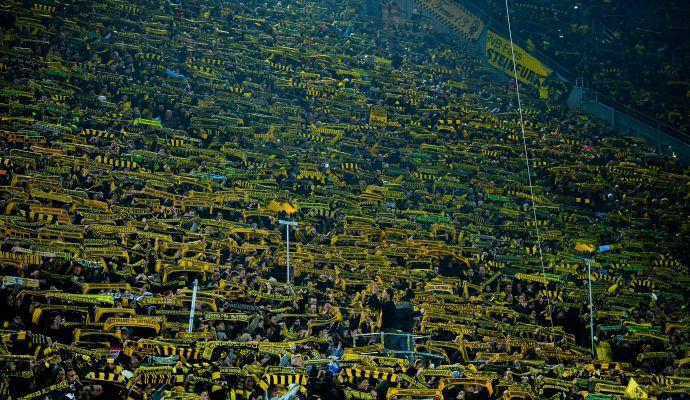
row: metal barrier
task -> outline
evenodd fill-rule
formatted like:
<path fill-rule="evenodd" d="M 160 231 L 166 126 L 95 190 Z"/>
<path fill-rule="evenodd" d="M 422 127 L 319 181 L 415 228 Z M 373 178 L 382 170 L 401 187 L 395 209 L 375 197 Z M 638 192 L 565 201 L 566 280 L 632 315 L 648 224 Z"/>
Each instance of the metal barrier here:
<path fill-rule="evenodd" d="M 418 335 L 410 333 L 399 332 L 376 332 L 374 333 L 353 334 L 353 347 L 356 347 L 356 339 L 359 337 L 366 337 L 379 336 L 384 346 L 384 349 L 396 354 L 403 354 L 408 355 L 411 363 L 413 363 L 415 355 L 438 359 L 443 357 L 429 353 L 419 352 L 414 351 L 415 341 L 419 339 L 428 339 L 432 336 L 426 335 Z M 405 337 L 404 343 L 406 344 L 406 350 L 389 348 L 386 347 L 386 343 L 385 336 Z"/>
<path fill-rule="evenodd" d="M 628 133 L 643 136 L 652 141 L 657 143 L 657 149 L 660 153 L 666 150 L 664 146 L 671 147 L 683 162 L 690 161 L 688 147 L 690 143 L 690 134 L 679 129 L 655 117 L 630 107 L 585 86 L 582 78 L 575 79 L 569 68 L 565 67 L 556 60 L 536 49 L 530 51 L 541 61 L 559 75 L 562 81 L 572 86 L 571 95 L 574 91 L 579 97 L 578 105 L 592 103 L 593 107 L 581 106 L 577 107 L 605 121 L 612 127 L 622 133 Z M 505 22 L 493 15 L 482 7 L 478 6 L 471 0 L 452 0 L 484 19 L 486 25 L 500 34 L 507 35 L 507 29 Z M 519 38 L 514 38 L 517 44 L 526 47 Z M 568 104 L 572 108 L 571 103 L 572 101 L 569 97 Z"/>
<path fill-rule="evenodd" d="M 568 107 L 579 109 L 601 121 L 611 129 L 620 134 L 628 134 L 642 137 L 656 145 L 657 153 L 676 156 L 679 162 L 686 164 L 690 161 L 690 137 L 674 128 L 664 125 L 658 121 L 646 119 L 631 109 L 621 105 L 610 104 L 610 100 L 601 95 L 597 92 L 584 87 L 578 82 L 569 95 L 567 101 Z"/>

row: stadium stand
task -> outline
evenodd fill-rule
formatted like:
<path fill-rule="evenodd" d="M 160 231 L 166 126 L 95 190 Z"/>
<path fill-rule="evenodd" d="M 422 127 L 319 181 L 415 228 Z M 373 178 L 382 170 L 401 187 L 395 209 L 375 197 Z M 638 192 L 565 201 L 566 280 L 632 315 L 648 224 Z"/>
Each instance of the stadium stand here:
<path fill-rule="evenodd" d="M 676 127 L 686 133 L 690 133 L 690 89 L 689 50 L 687 40 L 689 28 L 686 22 L 690 16 L 690 8 L 686 1 L 591 1 L 563 2 L 539 0 L 515 2 L 512 7 L 515 34 L 527 43 L 528 48 L 549 56 L 563 66 L 575 78 L 583 78 L 588 86 L 619 102 Z M 500 24 L 505 24 L 505 2 L 501 0 L 461 0 L 478 6 Z"/>
<path fill-rule="evenodd" d="M 372 20 L 363 1 L 229 1 L 8 0 L 0 6 L 0 251 L 2 322 L 0 357 L 0 399 L 71 399 L 543 399 L 684 398 L 690 389 L 690 324 L 687 317 L 690 174 L 675 158 L 661 155 L 639 138 L 619 136 L 526 86 L 522 100 L 526 129 L 521 132 L 513 85 L 504 82 L 461 42 L 434 33 L 425 21 Z M 462 34 L 471 40 L 480 28 L 466 11 L 436 0 L 421 3 L 459 13 L 449 21 L 469 29 Z M 298 222 L 287 246 L 285 219 Z"/>

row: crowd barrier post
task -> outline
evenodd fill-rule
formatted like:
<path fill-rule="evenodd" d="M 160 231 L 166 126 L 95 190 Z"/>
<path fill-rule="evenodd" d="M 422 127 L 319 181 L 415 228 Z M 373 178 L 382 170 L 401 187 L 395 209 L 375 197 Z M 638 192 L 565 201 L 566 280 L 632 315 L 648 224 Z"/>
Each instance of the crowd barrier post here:
<path fill-rule="evenodd" d="M 198 279 L 195 279 L 194 282 L 192 297 L 192 300 L 190 308 L 190 312 L 188 328 L 188 332 L 190 333 L 193 331 L 194 325 L 195 308 L 198 286 Z"/>
<path fill-rule="evenodd" d="M 588 270 L 588 279 L 589 295 L 590 317 L 590 328 L 591 350 L 593 355 L 596 355 L 594 341 L 594 326 L 593 311 L 594 313 L 593 304 L 592 286 L 591 271 L 591 266 L 594 261 L 594 259 L 589 258 L 584 260 L 587 266 Z"/>
<path fill-rule="evenodd" d="M 286 226 L 287 241 L 286 242 L 287 266 L 286 278 L 286 282 L 289 286 L 291 283 L 290 259 L 290 234 L 289 234 L 291 226 L 296 226 L 299 224 L 295 221 L 279 220 L 279 223 Z"/>

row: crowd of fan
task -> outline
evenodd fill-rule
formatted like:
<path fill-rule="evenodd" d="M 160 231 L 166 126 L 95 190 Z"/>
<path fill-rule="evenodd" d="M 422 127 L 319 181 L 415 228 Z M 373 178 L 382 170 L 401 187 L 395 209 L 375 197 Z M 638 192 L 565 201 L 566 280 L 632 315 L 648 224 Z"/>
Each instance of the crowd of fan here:
<path fill-rule="evenodd" d="M 583 77 L 588 86 L 617 101 L 686 132 L 690 132 L 690 121 L 687 117 L 690 109 L 690 72 L 688 68 L 690 55 L 687 40 L 690 28 L 686 22 L 690 14 L 687 1 L 640 1 L 632 3 L 628 1 L 592 1 L 562 2 L 539 0 L 510 3 L 513 29 L 518 37 L 525 41 L 531 51 L 537 50 L 564 66 L 576 78 Z M 480 0 L 474 2 L 492 15 L 496 20 L 505 22 L 505 3 L 500 0 Z"/>
<path fill-rule="evenodd" d="M 261 2 L 76 0 L 67 2 L 4 2 L 0 16 L 0 144 L 0 216 L 3 322 L 0 355 L 0 397 L 18 399 L 250 399 L 279 396 L 304 399 L 365 399 L 616 398 L 624 395 L 682 398 L 690 386 L 687 308 L 690 176 L 673 158 L 660 156 L 640 139 L 614 136 L 586 118 L 536 99 L 524 98 L 524 144 L 512 86 L 499 81 L 458 43 L 414 26 L 391 34 L 367 18 L 359 1 L 299 1 Z M 591 269 L 595 349 L 591 352 L 588 265 Z M 286 228 L 278 219 L 295 219 L 287 269 Z"/>

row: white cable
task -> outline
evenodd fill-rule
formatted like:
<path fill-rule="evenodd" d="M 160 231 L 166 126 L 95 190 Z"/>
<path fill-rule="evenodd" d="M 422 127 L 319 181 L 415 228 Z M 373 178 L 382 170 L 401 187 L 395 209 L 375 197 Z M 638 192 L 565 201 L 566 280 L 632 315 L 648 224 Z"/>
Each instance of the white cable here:
<path fill-rule="evenodd" d="M 545 278 L 545 268 L 537 216 L 532 183 L 530 161 L 528 153 L 528 148 L 526 143 L 524 122 L 519 88 L 519 82 L 518 78 L 512 33 L 508 0 L 505 0 L 506 13 L 513 67 L 514 77 L 515 81 L 521 132 L 523 146 L 528 178 L 530 197 L 532 206 L 534 223 L 541 266 L 542 274 Z M 553 312 L 550 299 L 546 296 L 550 320 L 553 334 L 554 329 Z M 560 358 L 556 352 L 557 359 L 560 365 Z M 554 348 L 556 344 L 554 338 Z"/>

